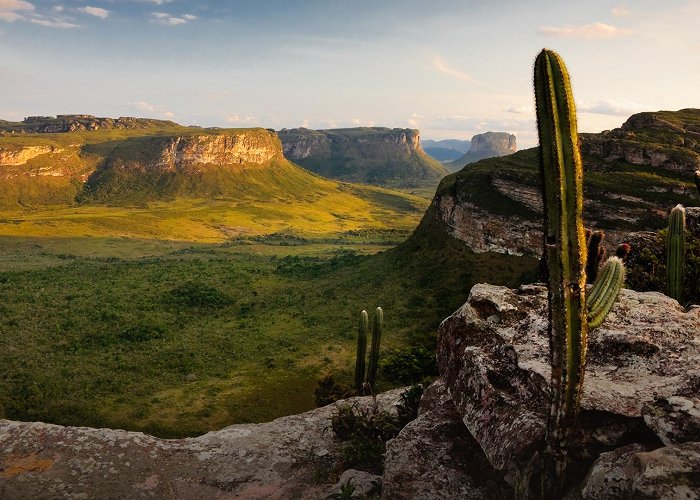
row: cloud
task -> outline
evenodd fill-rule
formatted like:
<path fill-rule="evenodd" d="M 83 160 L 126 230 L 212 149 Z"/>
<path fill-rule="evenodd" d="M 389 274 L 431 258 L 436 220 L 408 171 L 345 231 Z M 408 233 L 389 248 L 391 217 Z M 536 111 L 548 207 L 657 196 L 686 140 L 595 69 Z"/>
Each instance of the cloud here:
<path fill-rule="evenodd" d="M 631 11 L 625 6 L 618 6 L 611 9 L 611 13 L 616 17 L 628 17 L 631 13 Z"/>
<path fill-rule="evenodd" d="M 62 29 L 69 29 L 81 27 L 78 24 L 72 23 L 64 20 L 41 17 L 30 18 L 28 22 L 35 24 L 48 27 Z"/>
<path fill-rule="evenodd" d="M 164 106 L 152 104 L 148 102 L 142 101 L 135 101 L 127 103 L 127 105 L 136 110 L 140 112 L 167 118 L 172 118 L 176 115 L 171 111 L 167 110 Z"/>
<path fill-rule="evenodd" d="M 197 19 L 197 16 L 190 14 L 185 14 L 180 17 L 175 16 L 164 12 L 152 12 L 155 22 L 160 24 L 174 26 L 188 23 L 190 21 Z"/>
<path fill-rule="evenodd" d="M 104 19 L 108 17 L 111 12 L 107 10 L 99 7 L 88 6 L 76 9 L 88 15 L 90 15 Z"/>
<path fill-rule="evenodd" d="M 551 27 L 541 27 L 537 29 L 538 33 L 542 35 L 555 37 L 574 38 L 603 39 L 607 39 L 630 34 L 631 30 L 625 28 L 621 28 L 603 23 L 595 23 L 587 25 L 575 26 Z"/>
<path fill-rule="evenodd" d="M 56 5 L 52 8 L 57 12 L 63 12 L 65 8 L 63 5 Z"/>
<path fill-rule="evenodd" d="M 440 72 L 461 80 L 473 83 L 476 83 L 476 81 L 472 76 L 467 73 L 452 67 L 442 58 L 436 55 L 433 60 L 433 67 Z"/>
<path fill-rule="evenodd" d="M 25 13 L 28 11 L 33 11 L 35 8 L 33 4 L 23 0 L 0 0 L 0 19 L 5 21 L 12 22 L 18 20 L 25 20 L 25 16 L 19 12 Z"/>
<path fill-rule="evenodd" d="M 530 114 L 535 112 L 534 107 L 531 105 L 520 105 L 522 106 L 517 106 L 511 107 L 506 110 L 508 113 L 521 114 Z"/>
<path fill-rule="evenodd" d="M 233 124 L 243 124 L 248 125 L 261 123 L 258 117 L 252 114 L 247 114 L 242 116 L 237 114 L 233 114 L 226 117 L 226 122 Z"/>
<path fill-rule="evenodd" d="M 577 111 L 581 113 L 590 113 L 619 116 L 628 116 L 642 111 L 649 110 L 649 107 L 626 99 L 607 99 L 588 103 L 584 101 L 580 101 L 576 103 Z"/>
<path fill-rule="evenodd" d="M 157 5 L 161 5 L 169 3 L 173 1 L 174 0 L 142 0 L 143 2 L 156 4 Z"/>

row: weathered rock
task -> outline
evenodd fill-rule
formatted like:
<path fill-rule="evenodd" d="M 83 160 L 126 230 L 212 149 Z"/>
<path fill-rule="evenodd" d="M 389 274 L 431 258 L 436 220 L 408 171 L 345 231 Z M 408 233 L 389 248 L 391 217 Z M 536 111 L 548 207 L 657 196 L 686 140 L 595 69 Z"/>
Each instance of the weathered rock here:
<path fill-rule="evenodd" d="M 453 172 L 462 168 L 466 165 L 487 158 L 498 157 L 508 155 L 517 151 L 516 136 L 505 132 L 488 132 L 474 135 L 471 140 L 470 148 L 463 156 L 448 164 L 448 168 Z"/>
<path fill-rule="evenodd" d="M 635 444 L 602 454 L 592 468 L 582 487 L 582 498 L 588 500 L 605 500 L 639 498 L 658 499 L 700 499 L 700 442 L 694 442 L 660 448 L 647 452 L 643 446 Z"/>
<path fill-rule="evenodd" d="M 490 499 L 508 498 L 512 493 L 508 485 L 500 478 L 500 474 L 490 465 L 479 446 L 469 433 L 456 410 L 443 382 L 439 380 L 426 389 L 422 400 L 418 418 L 408 424 L 396 437 L 387 443 L 382 499 Z"/>
<path fill-rule="evenodd" d="M 543 441 L 549 404 L 550 369 L 548 359 L 546 287 L 528 284 L 517 290 L 481 284 L 473 287 L 467 303 L 441 324 L 438 347 L 438 364 L 458 410 L 470 432 L 481 446 L 492 465 L 499 470 L 518 472 Z M 700 382 L 700 307 L 685 311 L 676 301 L 658 293 L 643 293 L 623 289 L 604 325 L 590 333 L 586 376 L 581 407 L 592 416 L 590 422 L 580 424 L 595 434 L 590 424 L 597 419 L 595 426 L 608 428 L 597 441 L 598 452 L 625 444 L 631 436 L 613 430 L 628 419 L 640 420 L 642 408 L 660 397 L 669 397 L 695 390 Z"/>
<path fill-rule="evenodd" d="M 235 425 L 194 438 L 171 440 L 155 438 L 141 433 L 118 430 L 68 427 L 38 423 L 0 421 L 0 497 L 16 499 L 91 498 L 112 499 L 131 498 L 322 498 L 336 480 L 335 469 L 341 461 L 341 446 L 328 427 L 335 404 L 308 412 L 281 418 L 268 423 Z M 379 395 L 378 400 L 381 409 L 393 411 L 401 393 L 400 389 Z M 372 403 L 372 398 L 365 397 L 348 400 L 367 409 Z"/>
<path fill-rule="evenodd" d="M 26 164 L 30 160 L 41 155 L 52 153 L 57 153 L 62 151 L 62 149 L 52 146 L 27 146 L 16 149 L 6 149 L 0 148 L 0 166 L 17 166 Z"/>
<path fill-rule="evenodd" d="M 363 471 L 353 469 L 349 469 L 342 473 L 338 481 L 328 492 L 328 496 L 335 494 L 341 493 L 343 488 L 348 484 L 352 485 L 354 496 L 375 494 L 381 491 L 382 480 L 382 476 Z"/>
<path fill-rule="evenodd" d="M 660 399 L 651 404 L 647 405 L 643 409 L 644 420 L 648 427 L 652 429 L 664 444 L 668 445 L 700 440 L 700 400 L 697 389 L 693 394 L 685 397 L 679 395 Z"/>

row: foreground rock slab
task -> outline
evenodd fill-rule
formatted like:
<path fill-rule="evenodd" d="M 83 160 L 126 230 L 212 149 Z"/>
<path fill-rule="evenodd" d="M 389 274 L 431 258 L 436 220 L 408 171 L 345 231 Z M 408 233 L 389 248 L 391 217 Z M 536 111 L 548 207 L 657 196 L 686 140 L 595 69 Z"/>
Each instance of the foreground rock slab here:
<path fill-rule="evenodd" d="M 549 400 L 550 371 L 548 357 L 546 287 L 526 284 L 517 290 L 481 284 L 473 287 L 468 301 L 440 326 L 438 361 L 440 371 L 466 427 L 480 445 L 489 461 L 495 469 L 518 474 L 544 438 Z M 700 386 L 700 306 L 686 311 L 674 300 L 658 293 L 643 293 L 623 289 L 604 325 L 590 333 L 588 361 L 582 403 L 582 426 L 597 440 L 597 453 L 630 443 L 631 437 L 607 432 L 599 437 L 596 428 L 643 426 L 642 409 L 658 399 L 695 394 Z M 647 429 L 651 436 L 647 441 L 661 442 Z M 594 418 L 586 422 L 586 412 Z"/>
<path fill-rule="evenodd" d="M 268 423 L 235 425 L 194 438 L 171 440 L 157 438 L 140 433 L 120 430 L 57 426 L 43 423 L 29 423 L 0 420 L 0 499 L 54 499 L 58 498 L 111 499 L 163 498 L 174 499 L 249 499 L 262 498 L 285 499 L 323 498 L 338 478 L 335 470 L 341 459 L 340 444 L 328 426 L 335 406 L 331 405 L 297 415 L 283 417 Z M 392 411 L 401 394 L 400 389 L 378 395 L 380 409 Z M 372 398 L 364 397 L 345 401 L 367 408 L 372 404 Z"/>

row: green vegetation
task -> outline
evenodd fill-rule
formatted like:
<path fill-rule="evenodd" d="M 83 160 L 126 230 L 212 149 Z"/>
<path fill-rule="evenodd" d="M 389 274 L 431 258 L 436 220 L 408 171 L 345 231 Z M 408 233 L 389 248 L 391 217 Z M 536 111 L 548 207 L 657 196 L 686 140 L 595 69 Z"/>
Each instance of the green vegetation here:
<path fill-rule="evenodd" d="M 489 254 L 473 254 L 439 228 L 430 228 L 393 250 L 381 245 L 382 231 L 326 234 L 318 242 L 307 236 L 292 239 L 294 245 L 280 245 L 281 237 L 241 239 L 218 244 L 98 237 L 43 238 L 4 237 L 0 246 L 0 293 L 3 297 L 0 325 L 0 413 L 7 418 L 140 430 L 166 437 L 194 435 L 237 422 L 257 422 L 314 408 L 316 381 L 332 373 L 337 385 L 352 386 L 357 311 L 368 307 L 368 297 L 392 311 L 385 327 L 393 334 L 383 340 L 388 352 L 414 346 L 434 351 L 437 324 L 464 301 L 473 283 L 487 281 L 514 286 L 532 278 L 536 263 L 531 259 Z M 379 372 L 378 391 L 393 387 Z M 388 230 L 388 245 L 394 245 L 397 234 Z"/>
<path fill-rule="evenodd" d="M 601 325 L 611 309 L 625 281 L 625 268 L 622 259 L 614 255 L 608 259 L 602 267 L 599 277 L 594 283 L 586 300 L 588 319 L 588 325 L 591 330 Z"/>
<path fill-rule="evenodd" d="M 667 272 L 667 294 L 671 297 L 682 303 L 682 297 L 684 278 L 686 232 L 685 215 L 685 208 L 681 205 L 677 205 L 671 212 L 669 216 L 669 223 L 666 246 L 667 256 L 666 262 Z"/>
<path fill-rule="evenodd" d="M 365 378 L 367 338 L 369 327 L 369 322 L 367 312 L 362 309 L 358 329 L 357 347 L 355 371 L 355 389 L 358 394 L 362 394 Z"/>
<path fill-rule="evenodd" d="M 375 311 L 373 319 L 372 338 L 366 381 L 372 394 L 377 394 L 377 387 L 376 383 L 379 364 L 379 360 L 381 340 L 384 321 L 383 311 L 381 307 L 377 307 Z"/>

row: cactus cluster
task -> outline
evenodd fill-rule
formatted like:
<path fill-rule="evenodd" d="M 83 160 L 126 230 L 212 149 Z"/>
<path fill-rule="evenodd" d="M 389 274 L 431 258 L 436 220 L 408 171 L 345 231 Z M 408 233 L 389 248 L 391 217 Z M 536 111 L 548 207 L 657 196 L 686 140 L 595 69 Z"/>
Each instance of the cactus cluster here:
<path fill-rule="evenodd" d="M 359 394 L 365 394 L 365 389 L 369 389 L 372 394 L 375 392 L 381 339 L 383 324 L 383 311 L 381 307 L 377 307 L 373 319 L 372 338 L 368 364 L 366 371 L 366 354 L 367 340 L 369 328 L 369 319 L 366 310 L 361 311 L 358 333 L 355 374 L 355 388 Z"/>

